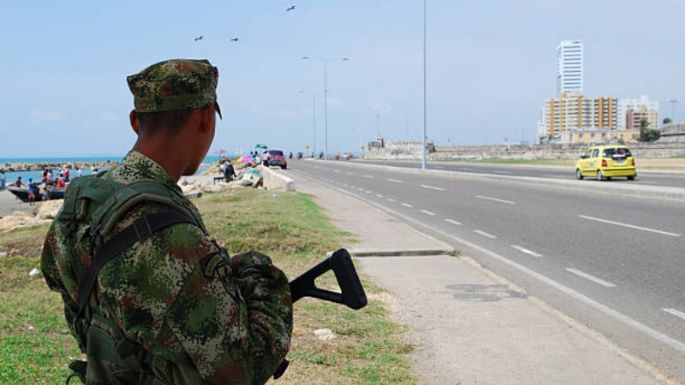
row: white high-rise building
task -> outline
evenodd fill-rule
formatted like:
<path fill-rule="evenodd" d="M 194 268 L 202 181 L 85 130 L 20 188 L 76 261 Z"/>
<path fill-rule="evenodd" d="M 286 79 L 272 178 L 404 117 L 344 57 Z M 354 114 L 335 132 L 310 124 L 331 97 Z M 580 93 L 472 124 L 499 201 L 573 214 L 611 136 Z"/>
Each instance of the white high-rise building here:
<path fill-rule="evenodd" d="M 557 54 L 557 94 L 560 95 L 563 93 L 583 93 L 583 42 L 576 40 L 566 40 L 561 42 L 556 48 Z"/>

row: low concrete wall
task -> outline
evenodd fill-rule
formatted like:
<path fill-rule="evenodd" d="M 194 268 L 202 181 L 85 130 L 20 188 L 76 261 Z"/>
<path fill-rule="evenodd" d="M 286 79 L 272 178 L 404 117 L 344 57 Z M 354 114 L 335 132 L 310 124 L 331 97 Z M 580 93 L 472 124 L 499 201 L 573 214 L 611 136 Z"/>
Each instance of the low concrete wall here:
<path fill-rule="evenodd" d="M 268 190 L 291 191 L 295 191 L 295 182 L 290 178 L 286 176 L 275 170 L 270 169 L 269 167 L 259 166 L 263 179 L 263 183 L 264 187 Z"/>
<path fill-rule="evenodd" d="M 473 146 L 456 146 L 450 147 L 436 146 L 436 152 L 428 154 L 429 160 L 468 160 L 491 159 L 523 159 L 527 160 L 538 159 L 577 159 L 581 152 L 591 146 L 587 145 L 572 145 L 542 144 L 540 145 L 495 145 Z M 632 143 L 628 145 L 637 157 L 646 158 L 664 158 L 685 157 L 685 143 L 675 142 L 656 142 L 654 143 Z M 389 142 L 385 148 L 370 149 L 365 155 L 365 159 L 420 159 L 421 153 L 421 148 L 414 145 L 395 145 Z"/>

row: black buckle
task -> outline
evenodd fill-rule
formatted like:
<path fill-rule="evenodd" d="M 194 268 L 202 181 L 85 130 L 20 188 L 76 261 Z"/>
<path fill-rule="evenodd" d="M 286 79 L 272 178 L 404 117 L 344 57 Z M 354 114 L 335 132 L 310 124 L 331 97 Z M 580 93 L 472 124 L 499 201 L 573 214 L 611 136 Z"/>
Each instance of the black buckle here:
<path fill-rule="evenodd" d="M 148 237 L 153 234 L 152 229 L 148 221 L 147 216 L 144 216 L 134 221 L 133 226 L 135 232 L 138 240 L 142 240 Z"/>

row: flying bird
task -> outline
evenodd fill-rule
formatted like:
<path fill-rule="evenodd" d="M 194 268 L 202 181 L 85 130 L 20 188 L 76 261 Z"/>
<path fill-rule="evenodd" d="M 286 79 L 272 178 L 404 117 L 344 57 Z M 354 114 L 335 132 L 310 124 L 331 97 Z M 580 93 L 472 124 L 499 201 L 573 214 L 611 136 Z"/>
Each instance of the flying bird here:
<path fill-rule="evenodd" d="M 286 9 L 286 12 L 289 12 L 295 10 L 296 6 L 294 5 L 291 6 Z"/>
<path fill-rule="evenodd" d="M 194 37 L 194 41 L 196 41 L 196 42 L 203 39 L 205 37 L 203 36 L 199 36 L 195 38 Z"/>
<path fill-rule="evenodd" d="M 239 38 L 237 37 L 233 37 L 235 38 L 231 38 L 230 41 L 233 42 L 238 42 L 239 40 Z"/>

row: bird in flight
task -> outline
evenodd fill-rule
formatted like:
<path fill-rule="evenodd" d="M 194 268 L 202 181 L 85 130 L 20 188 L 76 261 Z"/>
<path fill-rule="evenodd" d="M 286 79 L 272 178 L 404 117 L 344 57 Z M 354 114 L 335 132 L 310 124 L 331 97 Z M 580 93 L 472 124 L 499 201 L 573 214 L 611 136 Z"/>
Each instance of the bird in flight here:
<path fill-rule="evenodd" d="M 194 37 L 194 41 L 196 41 L 196 42 L 203 39 L 205 37 L 203 36 L 199 36 L 195 38 Z"/>
<path fill-rule="evenodd" d="M 291 6 L 286 9 L 286 12 L 289 12 L 295 10 L 296 6 L 294 5 Z"/>
<path fill-rule="evenodd" d="M 230 41 L 233 42 L 238 42 L 239 40 L 239 38 L 237 37 L 233 37 L 235 38 L 231 38 Z"/>

